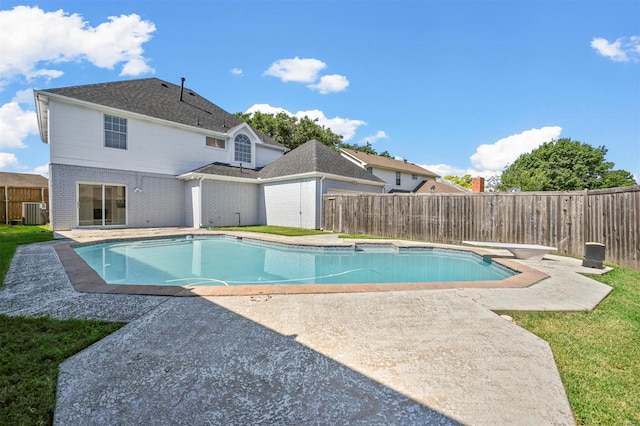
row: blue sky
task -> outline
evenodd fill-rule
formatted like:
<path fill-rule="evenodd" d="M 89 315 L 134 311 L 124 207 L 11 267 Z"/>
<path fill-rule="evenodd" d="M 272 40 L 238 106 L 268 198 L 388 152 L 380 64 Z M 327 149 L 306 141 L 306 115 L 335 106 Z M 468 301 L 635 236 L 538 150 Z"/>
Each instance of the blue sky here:
<path fill-rule="evenodd" d="M 565 137 L 608 149 L 607 159 L 640 178 L 640 1 L 234 1 L 45 1 L 34 3 L 1 0 L 0 13 L 0 171 L 47 173 L 48 146 L 39 140 L 31 90 L 155 76 L 178 85 L 185 76 L 186 86 L 228 111 L 285 111 L 294 115 L 308 115 L 355 144 L 371 143 L 376 150 L 390 153 L 442 174 L 497 175 L 518 156 L 549 140 Z"/>

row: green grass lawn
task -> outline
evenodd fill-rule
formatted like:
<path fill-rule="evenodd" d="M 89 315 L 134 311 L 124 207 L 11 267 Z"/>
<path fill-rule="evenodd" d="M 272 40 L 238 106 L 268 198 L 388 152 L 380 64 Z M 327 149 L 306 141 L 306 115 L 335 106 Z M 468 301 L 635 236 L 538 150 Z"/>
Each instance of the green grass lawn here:
<path fill-rule="evenodd" d="M 0 315 L 0 425 L 52 425 L 55 403 L 55 393 L 59 365 L 66 359 L 117 330 L 124 324 L 82 320 L 56 320 L 48 318 L 29 318 Z"/>
<path fill-rule="evenodd" d="M 385 237 L 375 236 L 364 234 L 342 234 L 338 236 L 340 237 L 338 238 L 347 239 L 392 239 L 394 238 Z"/>
<path fill-rule="evenodd" d="M 18 245 L 52 240 L 53 236 L 51 231 L 48 226 L 14 226 L 0 225 L 0 283 L 2 283 Z"/>
<path fill-rule="evenodd" d="M 48 318 L 29 318 L 0 315 L 0 425 L 52 425 L 55 403 L 55 392 L 59 364 L 69 357 L 110 334 L 124 324 L 118 323 L 78 320 L 56 320 Z M 52 240 L 52 233 L 47 226 L 0 226 L 0 282 L 4 281 L 5 276 L 18 245 Z"/>
<path fill-rule="evenodd" d="M 640 272 L 618 268 L 608 274 L 592 278 L 614 287 L 612 293 L 593 311 L 570 313 L 520 313 L 515 312 L 509 313 L 519 325 L 550 343 L 570 403 L 578 424 L 583 425 L 640 425 Z"/>
<path fill-rule="evenodd" d="M 212 230 L 221 231 L 241 231 L 262 233 L 289 236 L 300 236 L 324 234 L 326 232 L 319 230 L 315 230 L 296 228 L 276 226 L 260 225 L 256 226 L 228 227 L 215 228 L 211 228 Z"/>

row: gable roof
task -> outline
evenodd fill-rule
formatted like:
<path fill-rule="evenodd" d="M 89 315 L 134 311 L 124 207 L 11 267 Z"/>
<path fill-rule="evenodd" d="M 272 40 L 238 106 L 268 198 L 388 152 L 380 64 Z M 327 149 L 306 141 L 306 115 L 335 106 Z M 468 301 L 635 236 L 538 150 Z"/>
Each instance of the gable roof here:
<path fill-rule="evenodd" d="M 57 88 L 36 91 L 36 95 L 41 94 L 53 94 L 156 118 L 221 133 L 226 133 L 231 129 L 243 123 L 243 121 L 204 98 L 191 89 L 172 84 L 157 78 L 140 79 Z M 285 148 L 266 134 L 255 131 L 263 143 Z"/>
<path fill-rule="evenodd" d="M 369 181 L 377 183 L 385 183 L 381 179 L 364 170 L 342 156 L 327 146 L 316 140 L 311 140 L 290 151 L 280 158 L 264 167 L 260 172 L 260 178 L 265 179 L 315 172 L 330 174 L 349 178 Z"/>
<path fill-rule="evenodd" d="M 439 175 L 410 162 L 402 161 L 368 153 L 345 148 L 341 148 L 341 151 L 357 159 L 363 163 L 365 168 L 368 166 L 376 167 L 413 174 L 432 177 L 438 177 Z"/>
<path fill-rule="evenodd" d="M 434 193 L 466 193 L 471 192 L 453 183 L 442 182 L 433 180 L 428 181 L 424 181 L 415 188 L 413 192 L 421 194 Z"/>
<path fill-rule="evenodd" d="M 33 174 L 20 173 L 0 172 L 0 186 L 15 187 L 27 187 L 48 188 L 48 180 L 41 175 Z"/>

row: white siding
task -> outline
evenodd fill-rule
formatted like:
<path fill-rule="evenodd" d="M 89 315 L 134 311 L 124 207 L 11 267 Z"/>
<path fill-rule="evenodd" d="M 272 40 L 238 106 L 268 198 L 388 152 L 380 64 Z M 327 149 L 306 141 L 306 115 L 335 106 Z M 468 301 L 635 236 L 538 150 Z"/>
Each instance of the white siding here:
<path fill-rule="evenodd" d="M 396 172 L 394 171 L 384 169 L 380 169 L 373 167 L 373 174 L 381 179 L 387 183 L 385 189 L 385 193 L 395 189 L 396 190 L 412 191 L 422 180 L 426 180 L 426 177 L 422 177 L 418 176 L 418 179 L 412 179 L 412 174 L 408 173 L 401 173 L 401 185 L 396 185 Z"/>
<path fill-rule="evenodd" d="M 282 157 L 283 153 L 281 150 L 266 147 L 264 144 L 255 144 L 256 160 L 256 168 L 260 168 L 265 166 Z"/>
<path fill-rule="evenodd" d="M 317 182 L 316 178 L 304 179 L 273 183 L 263 185 L 264 216 L 261 221 L 268 225 L 293 227 L 309 229 L 319 229 L 319 220 L 317 212 L 318 208 L 318 198 L 316 194 Z"/>
<path fill-rule="evenodd" d="M 51 163 L 104 168 L 114 168 L 143 172 L 178 175 L 214 162 L 233 163 L 233 141 L 228 139 L 225 150 L 205 146 L 205 134 L 155 122 L 142 120 L 123 114 L 109 113 L 127 119 L 128 133 L 126 150 L 104 147 L 103 114 L 98 110 L 64 103 L 51 99 L 49 104 L 50 120 Z M 254 164 L 264 165 L 282 156 L 277 150 L 264 149 L 254 149 L 255 157 Z"/>

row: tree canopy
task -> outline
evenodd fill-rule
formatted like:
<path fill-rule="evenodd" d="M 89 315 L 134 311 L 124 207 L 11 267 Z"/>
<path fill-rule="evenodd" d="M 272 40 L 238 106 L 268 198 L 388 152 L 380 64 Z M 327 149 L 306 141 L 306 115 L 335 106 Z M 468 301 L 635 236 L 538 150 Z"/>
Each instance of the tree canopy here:
<path fill-rule="evenodd" d="M 636 185 L 636 181 L 630 173 L 624 170 L 612 170 L 615 164 L 604 160 L 607 150 L 604 146 L 595 148 L 588 144 L 566 138 L 547 142 L 531 152 L 520 156 L 502 173 L 500 190 L 519 187 L 523 191 L 561 191 L 605 188 Z"/>
<path fill-rule="evenodd" d="M 257 111 L 251 114 L 237 112 L 236 116 L 249 124 L 254 128 L 266 134 L 289 149 L 293 149 L 312 139 L 315 139 L 328 146 L 334 148 L 338 146 L 342 140 L 342 136 L 336 134 L 326 127 L 317 124 L 317 119 L 313 120 L 306 116 L 302 118 L 296 118 L 285 113 L 269 114 Z"/>
<path fill-rule="evenodd" d="M 465 174 L 465 175 L 461 177 L 453 175 L 448 175 L 444 177 L 444 179 L 452 182 L 464 188 L 471 189 L 472 187 L 472 178 L 470 174 Z"/>
<path fill-rule="evenodd" d="M 336 134 L 328 128 L 322 126 L 317 123 L 317 119 L 313 120 L 306 116 L 302 118 L 297 118 L 284 113 L 270 114 L 257 111 L 251 114 L 238 112 L 234 115 L 246 122 L 254 128 L 266 134 L 289 149 L 293 149 L 312 139 L 315 139 L 326 145 L 335 149 L 340 148 L 346 148 L 381 156 L 391 158 L 391 156 L 386 150 L 378 154 L 369 142 L 362 146 L 349 144 L 342 141 L 342 136 Z"/>

